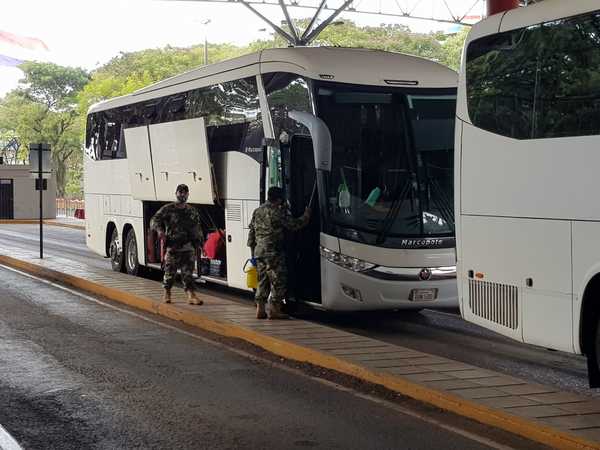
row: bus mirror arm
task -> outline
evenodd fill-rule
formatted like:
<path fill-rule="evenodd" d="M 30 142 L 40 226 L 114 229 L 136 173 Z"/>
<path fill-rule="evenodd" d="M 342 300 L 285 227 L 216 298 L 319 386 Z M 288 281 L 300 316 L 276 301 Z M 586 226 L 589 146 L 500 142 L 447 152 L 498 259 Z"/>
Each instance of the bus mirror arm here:
<path fill-rule="evenodd" d="M 332 142 L 330 131 L 323 120 L 310 113 L 298 111 L 289 111 L 289 117 L 305 126 L 309 130 L 313 143 L 315 163 L 315 169 L 330 172 L 331 168 Z"/>

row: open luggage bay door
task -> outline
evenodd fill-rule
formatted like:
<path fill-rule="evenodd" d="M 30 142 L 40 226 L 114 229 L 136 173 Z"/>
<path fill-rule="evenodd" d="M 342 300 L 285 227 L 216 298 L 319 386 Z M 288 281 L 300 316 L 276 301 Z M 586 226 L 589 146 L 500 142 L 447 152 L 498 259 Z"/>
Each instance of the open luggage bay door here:
<path fill-rule="evenodd" d="M 128 167 L 132 198 L 139 200 L 156 200 L 156 194 L 154 176 L 152 166 L 152 159 L 147 126 L 124 129 L 124 133 L 127 151 Z"/>
<path fill-rule="evenodd" d="M 190 190 L 188 199 L 190 203 L 210 205 L 214 204 L 214 197 L 211 165 L 209 155 L 205 122 L 203 118 L 191 119 L 150 125 L 150 138 L 155 175 L 157 200 L 162 201 L 173 201 L 176 188 L 179 184 L 187 184 Z"/>

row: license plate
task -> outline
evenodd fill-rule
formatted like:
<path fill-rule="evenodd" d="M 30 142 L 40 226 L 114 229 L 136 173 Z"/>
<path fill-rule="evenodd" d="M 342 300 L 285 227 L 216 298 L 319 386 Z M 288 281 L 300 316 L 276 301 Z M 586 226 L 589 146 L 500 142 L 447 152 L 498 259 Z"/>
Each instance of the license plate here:
<path fill-rule="evenodd" d="M 432 301 L 437 298 L 438 290 L 437 288 L 430 288 L 428 289 L 413 289 L 410 291 L 409 298 L 410 301 Z"/>

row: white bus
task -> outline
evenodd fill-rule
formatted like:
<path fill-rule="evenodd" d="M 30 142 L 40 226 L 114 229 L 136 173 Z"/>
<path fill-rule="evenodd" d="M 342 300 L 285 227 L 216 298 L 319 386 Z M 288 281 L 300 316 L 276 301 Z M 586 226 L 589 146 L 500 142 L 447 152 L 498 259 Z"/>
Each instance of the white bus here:
<path fill-rule="evenodd" d="M 363 310 L 457 306 L 453 199 L 454 127 L 457 73 L 437 63 L 412 56 L 371 50 L 332 48 L 290 48 L 267 50 L 187 72 L 122 97 L 91 106 L 87 122 L 85 182 L 87 245 L 96 252 L 111 257 L 113 268 L 137 275 L 144 266 L 159 267 L 160 254 L 154 233 L 149 230 L 149 220 L 162 204 L 173 200 L 176 186 L 181 182 L 190 185 L 190 202 L 200 210 L 206 233 L 224 229 L 226 254 L 211 260 L 202 257 L 198 266 L 205 280 L 246 290 L 244 264 L 250 254 L 246 244 L 251 215 L 263 200 L 270 184 L 283 187 L 293 215 L 299 215 L 314 195 L 312 224 L 289 238 L 290 297 L 327 310 Z"/>
<path fill-rule="evenodd" d="M 461 310 L 465 319 L 517 340 L 544 347 L 587 356 L 591 384 L 598 386 L 598 353 L 600 349 L 600 204 L 598 197 L 600 187 L 600 6 L 597 0 L 580 0 L 573 2 L 546 0 L 539 4 L 493 16 L 473 27 L 466 43 L 458 90 L 455 170 L 456 190 L 458 279 Z"/>

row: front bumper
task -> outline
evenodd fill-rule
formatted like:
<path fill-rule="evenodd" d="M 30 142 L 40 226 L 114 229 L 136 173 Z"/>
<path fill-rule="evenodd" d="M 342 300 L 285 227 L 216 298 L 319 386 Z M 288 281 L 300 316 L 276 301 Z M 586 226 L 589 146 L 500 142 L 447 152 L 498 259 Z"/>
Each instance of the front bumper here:
<path fill-rule="evenodd" d="M 411 277 L 407 276 L 403 279 L 383 279 L 386 277 L 377 277 L 343 268 L 321 257 L 322 293 L 322 307 L 328 310 L 345 311 L 399 309 L 444 308 L 458 308 L 458 299 L 456 278 L 447 276 L 422 282 L 417 276 Z M 429 289 L 432 288 L 437 289 L 437 296 L 436 300 L 416 301 L 409 300 L 410 294 L 413 289 Z M 421 269 L 407 269 L 402 271 L 409 275 L 413 270 L 417 275 Z"/>

